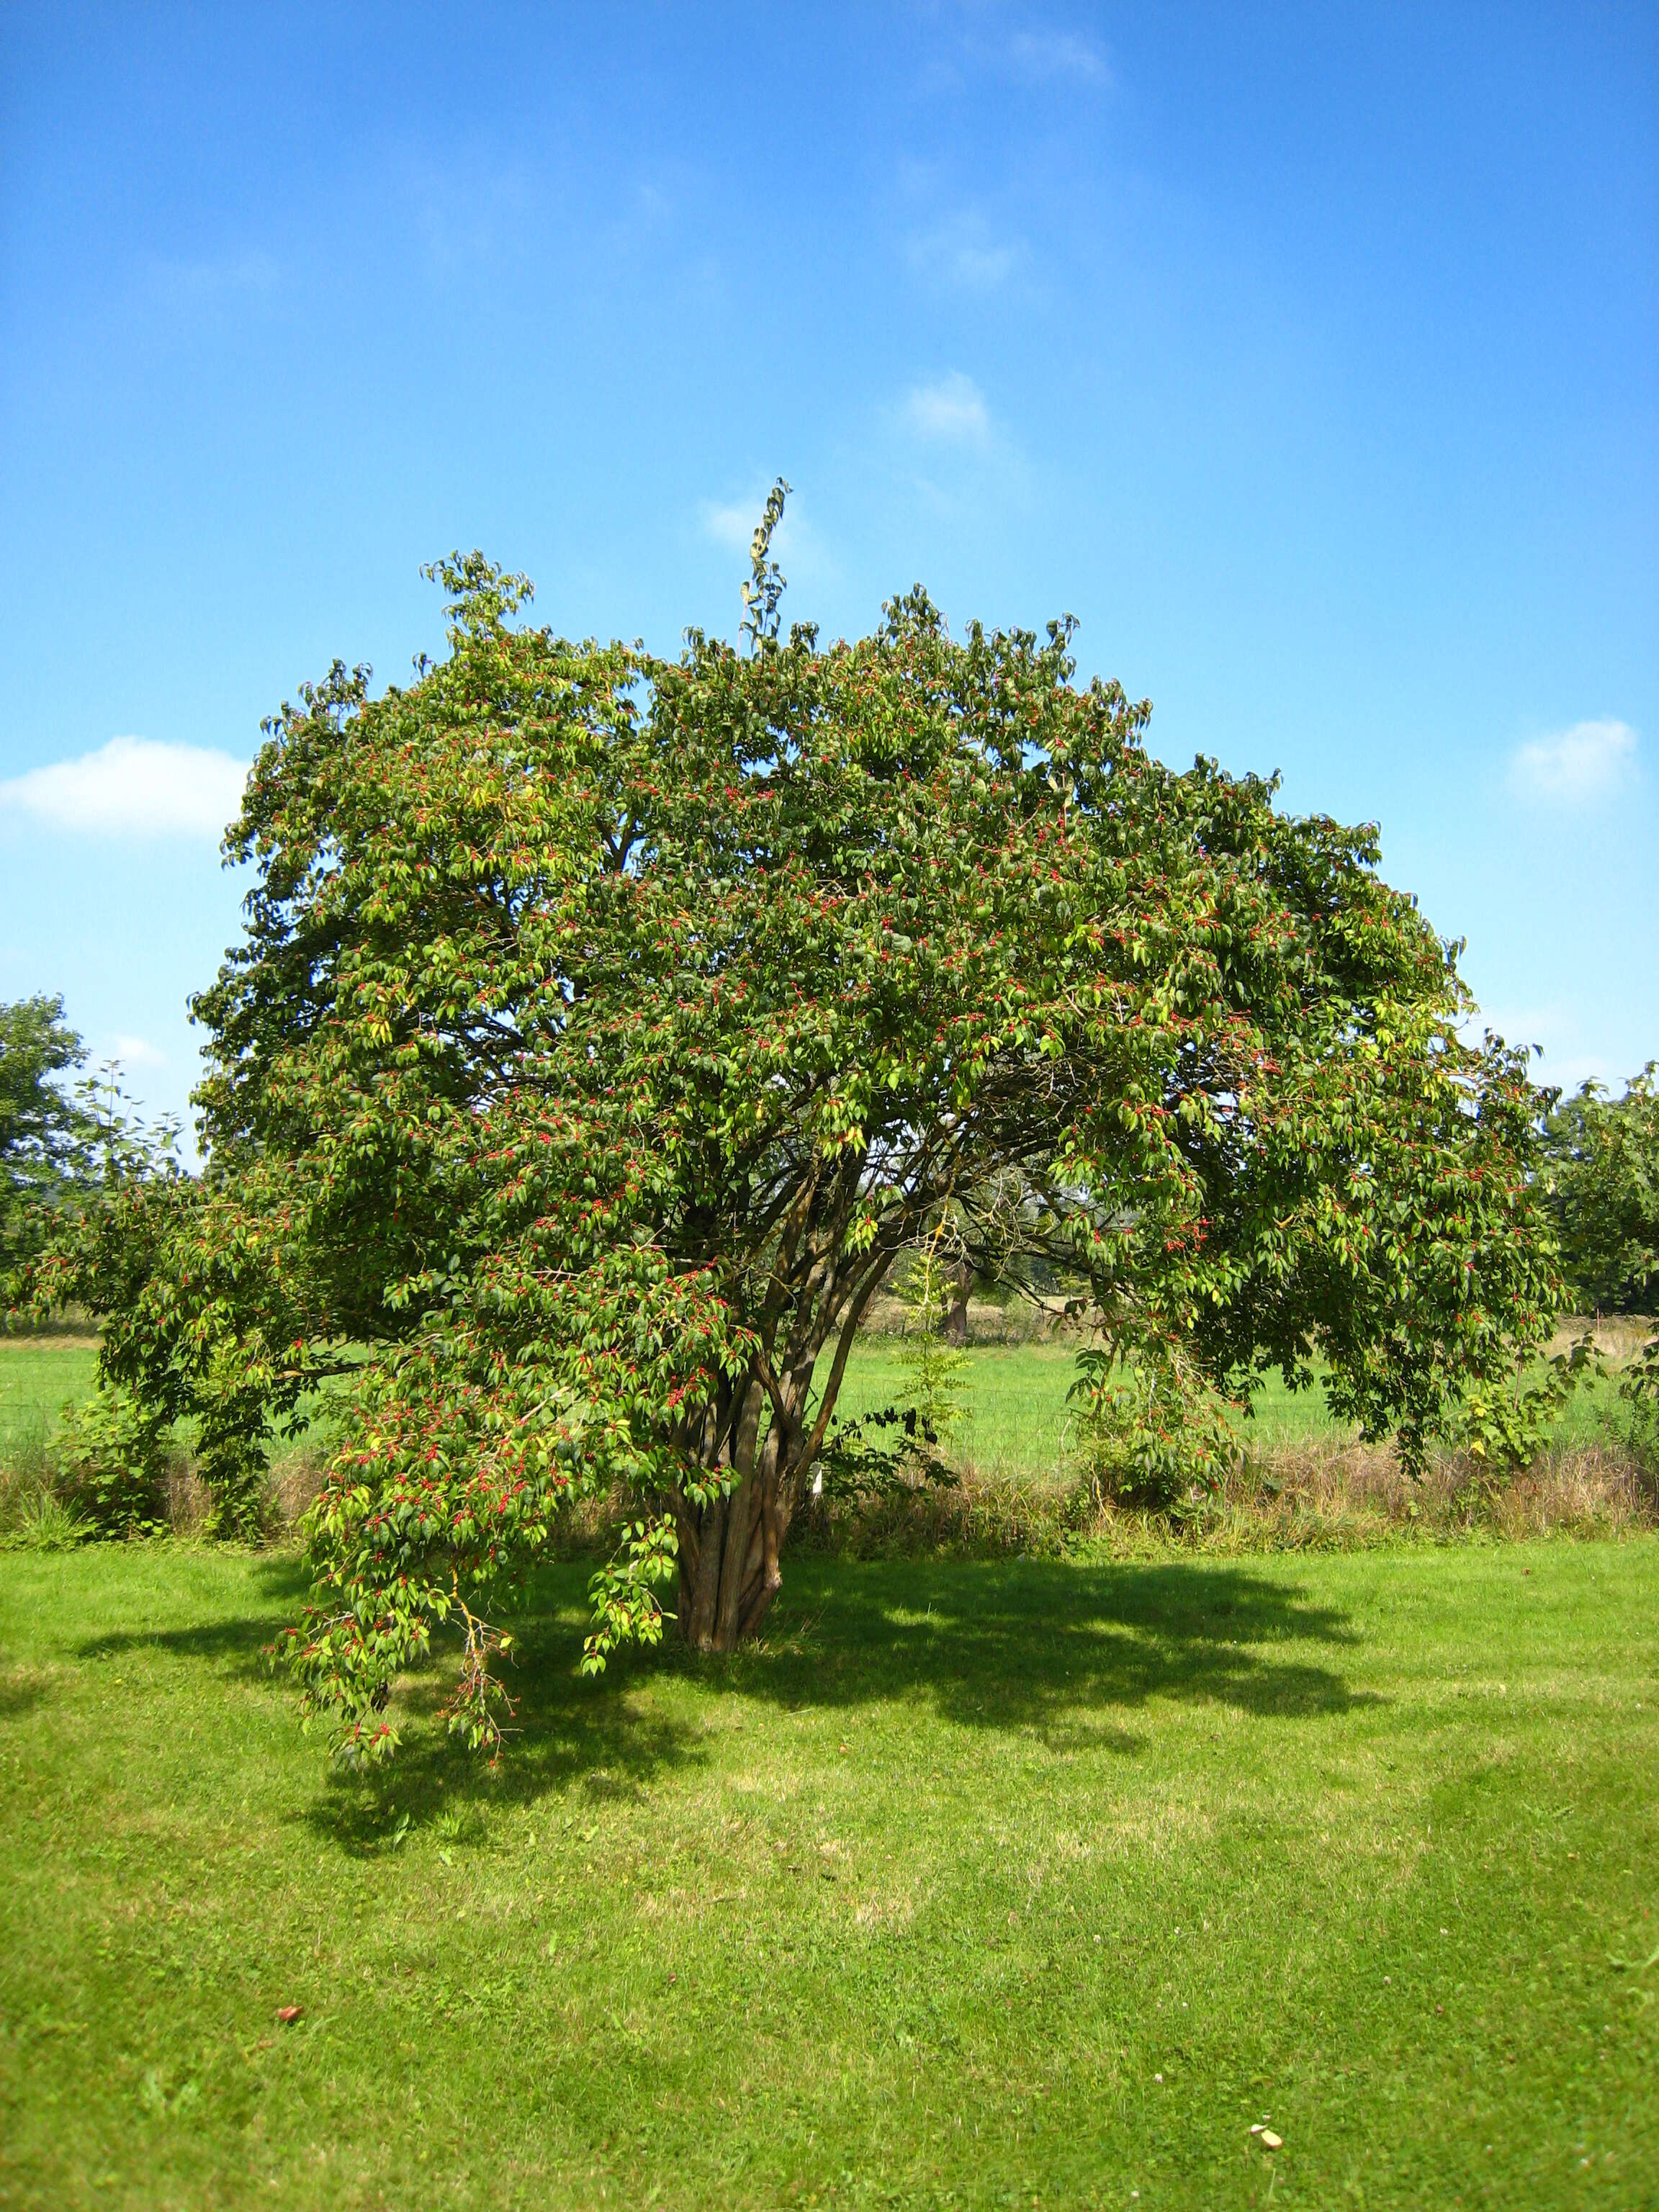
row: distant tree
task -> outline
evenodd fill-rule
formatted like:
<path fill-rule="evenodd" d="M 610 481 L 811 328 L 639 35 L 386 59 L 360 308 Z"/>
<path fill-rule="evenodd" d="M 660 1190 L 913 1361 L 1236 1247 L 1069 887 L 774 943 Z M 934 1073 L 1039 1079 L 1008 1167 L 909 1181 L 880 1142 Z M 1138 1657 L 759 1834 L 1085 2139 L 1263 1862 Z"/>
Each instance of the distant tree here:
<path fill-rule="evenodd" d="M 1005 1171 L 947 1202 L 927 1232 L 926 1260 L 928 1294 L 913 1314 L 914 1325 L 939 1327 L 949 1346 L 959 1349 L 967 1344 L 969 1302 L 975 1290 L 992 1296 L 1028 1288 L 1036 1212 L 1022 1175 Z"/>
<path fill-rule="evenodd" d="M 1578 1311 L 1651 1312 L 1659 1286 L 1659 1065 L 1650 1060 L 1616 1100 L 1601 1085 L 1590 1082 L 1559 1104 L 1547 1122 L 1547 1154 L 1552 1203 L 1568 1288 Z"/>
<path fill-rule="evenodd" d="M 781 635 L 771 539 L 781 488 L 754 543 L 742 651 L 692 631 L 678 660 L 561 638 L 516 621 L 530 587 L 475 555 L 437 565 L 450 595 L 448 654 L 380 696 L 341 665 L 270 723 L 227 851 L 257 869 L 244 940 L 196 1005 L 211 1059 L 198 1101 L 210 1165 L 191 1190 L 140 1192 L 61 1265 L 78 1295 L 105 1314 L 111 1373 L 179 1412 L 205 1407 L 250 1456 L 316 1378 L 357 1358 L 352 1407 L 308 1530 L 318 1601 L 288 1645 L 309 1700 L 356 1753 L 391 1748 L 390 1686 L 447 1628 L 462 1644 L 452 1722 L 477 1743 L 495 1740 L 501 1609 L 573 1498 L 614 1494 L 624 1510 L 616 1559 L 595 1580 L 592 1667 L 623 1638 L 659 1636 L 665 1580 L 687 1643 L 727 1651 L 766 1619 L 793 1519 L 831 1443 L 838 1394 L 866 1304 L 895 1261 L 995 1190 L 1025 1252 L 1073 1284 L 1108 1362 L 1155 1379 L 1145 1419 L 1178 1453 L 1182 1406 L 1278 1367 L 1300 1385 L 1322 1358 L 1333 1405 L 1419 1463 L 1468 1387 L 1547 1334 L 1557 1288 L 1534 1185 L 1539 1106 L 1520 1054 L 1459 1042 L 1468 1002 L 1450 949 L 1377 873 L 1375 833 L 1279 812 L 1271 781 L 1164 766 L 1143 745 L 1149 711 L 1113 684 L 1074 684 L 1068 625 L 953 639 L 920 589 L 892 603 L 874 636 L 823 649 L 808 626 Z"/>
<path fill-rule="evenodd" d="M 40 1249 L 48 1233 L 52 1212 L 85 1176 L 97 1126 L 85 1103 L 64 1087 L 61 1079 L 82 1066 L 87 1055 L 80 1036 L 64 1023 L 62 996 L 39 995 L 0 1006 L 0 1275 Z"/>

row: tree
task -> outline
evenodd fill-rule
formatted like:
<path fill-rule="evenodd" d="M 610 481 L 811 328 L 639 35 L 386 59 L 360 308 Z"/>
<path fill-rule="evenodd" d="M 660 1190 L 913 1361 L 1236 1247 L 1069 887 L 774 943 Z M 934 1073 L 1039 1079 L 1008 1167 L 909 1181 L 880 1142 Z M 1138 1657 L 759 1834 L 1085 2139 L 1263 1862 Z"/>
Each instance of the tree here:
<path fill-rule="evenodd" d="M 1649 1311 L 1654 1290 L 1659 1287 L 1659 1063 L 1650 1062 L 1618 1100 L 1592 1082 L 1559 1104 L 1547 1124 L 1547 1147 L 1552 1204 L 1567 1284 L 1579 1311 Z"/>
<path fill-rule="evenodd" d="M 85 1064 L 85 1050 L 79 1036 L 64 1024 L 62 997 L 37 996 L 0 1006 L 0 1275 L 25 1259 L 45 1241 L 51 1210 L 83 1176 L 87 1150 L 95 1129 L 84 1104 L 62 1088 L 58 1079 Z"/>
<path fill-rule="evenodd" d="M 771 539 L 781 487 L 756 538 L 742 651 L 692 631 L 678 660 L 559 637 L 517 620 L 531 587 L 474 555 L 436 565 L 449 594 L 447 657 L 380 696 L 341 665 L 270 723 L 227 854 L 257 866 L 245 940 L 194 1007 L 210 1037 L 210 1073 L 197 1097 L 210 1167 L 198 1193 L 80 1266 L 82 1292 L 111 1313 L 115 1371 L 184 1411 L 217 1372 L 252 1380 L 235 1409 L 257 1453 L 272 1412 L 363 1342 L 348 1426 L 307 1528 L 319 1597 L 286 1646 L 308 1698 L 356 1753 L 391 1748 L 390 1685 L 446 1629 L 463 1647 L 452 1721 L 477 1743 L 495 1741 L 505 1593 L 577 1495 L 613 1493 L 623 1514 L 617 1557 L 595 1580 L 592 1668 L 623 1638 L 660 1636 L 665 1580 L 678 1632 L 696 1648 L 727 1651 L 766 1619 L 867 1302 L 890 1267 L 973 1192 L 1013 1189 L 1023 1246 L 1076 1279 L 1104 1354 L 1187 1393 L 1247 1389 L 1269 1364 L 1303 1384 L 1322 1354 L 1333 1403 L 1418 1462 L 1468 1384 L 1546 1333 L 1556 1287 L 1532 1182 L 1539 1109 L 1520 1054 L 1462 1044 L 1455 954 L 1377 874 L 1375 832 L 1279 813 L 1272 781 L 1162 765 L 1144 747 L 1149 711 L 1113 684 L 1074 684 L 1068 623 L 954 639 L 920 588 L 890 604 L 874 636 L 823 648 L 806 625 L 781 635 Z M 1180 1426 L 1166 1389 L 1147 1418 Z"/>
<path fill-rule="evenodd" d="M 50 1307 L 52 1287 L 64 1284 L 63 1253 L 74 1244 L 90 1212 L 157 1178 L 177 1177 L 178 1125 L 168 1115 L 145 1121 L 123 1089 L 119 1063 L 111 1060 L 93 1076 L 80 1075 L 66 1093 L 59 1079 L 86 1064 L 82 1038 L 64 1024 L 62 997 L 41 995 L 0 1007 L 0 1288 L 8 1292 L 33 1290 L 36 1304 Z"/>

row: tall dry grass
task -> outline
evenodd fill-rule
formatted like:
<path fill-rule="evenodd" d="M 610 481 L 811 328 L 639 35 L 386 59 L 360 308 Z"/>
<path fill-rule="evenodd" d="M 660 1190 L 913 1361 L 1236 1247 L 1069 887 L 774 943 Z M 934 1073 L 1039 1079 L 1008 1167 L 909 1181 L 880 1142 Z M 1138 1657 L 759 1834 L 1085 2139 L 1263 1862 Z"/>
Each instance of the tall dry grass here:
<path fill-rule="evenodd" d="M 795 1540 L 853 1557 L 945 1554 L 1209 1553 L 1226 1555 L 1267 1551 L 1352 1551 L 1401 1543 L 1521 1539 L 1559 1535 L 1614 1537 L 1659 1528 L 1659 1481 L 1622 1440 L 1608 1437 L 1547 1450 L 1525 1472 L 1496 1476 L 1462 1454 L 1443 1454 L 1413 1482 L 1388 1446 L 1307 1443 L 1285 1446 L 1234 1468 L 1217 1494 L 1168 1514 L 1128 1510 L 1089 1492 L 1080 1480 L 1038 1481 L 1003 1470 L 963 1467 L 954 1486 L 923 1485 L 862 1502 L 818 1502 L 798 1522 Z"/>

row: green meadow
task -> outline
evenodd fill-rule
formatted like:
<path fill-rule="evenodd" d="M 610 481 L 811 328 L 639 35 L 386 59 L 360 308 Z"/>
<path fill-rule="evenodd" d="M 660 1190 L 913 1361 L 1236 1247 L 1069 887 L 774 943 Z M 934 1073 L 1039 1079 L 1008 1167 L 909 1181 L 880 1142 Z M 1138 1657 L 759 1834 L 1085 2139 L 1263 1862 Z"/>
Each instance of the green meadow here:
<path fill-rule="evenodd" d="M 97 1344 L 91 1337 L 33 1339 L 0 1339 L 0 1467 L 13 1463 L 21 1455 L 32 1454 L 47 1439 L 64 1401 L 81 1401 L 91 1394 L 94 1384 Z"/>
<path fill-rule="evenodd" d="M 1061 1480 L 1075 1423 L 1066 1395 L 1075 1375 L 1073 1349 L 1062 1340 L 975 1344 L 968 1352 L 960 1425 L 950 1442 L 952 1455 L 984 1474 L 1002 1474 L 1039 1484 Z M 63 1403 L 87 1397 L 93 1384 L 96 1344 L 84 1338 L 0 1340 L 0 1465 L 21 1447 L 50 1436 Z M 1300 1446 L 1338 1448 L 1352 1441 L 1352 1431 L 1334 1419 L 1318 1388 L 1292 1394 L 1275 1375 L 1267 1377 L 1239 1432 L 1254 1457 L 1264 1457 Z M 872 1334 L 855 1347 L 840 1403 L 840 1412 L 850 1419 L 890 1403 L 902 1393 L 905 1379 L 902 1346 L 895 1337 Z M 1562 1443 L 1592 1441 L 1617 1413 L 1617 1380 L 1611 1375 L 1584 1386 L 1569 1401 L 1555 1432 Z"/>
<path fill-rule="evenodd" d="M 400 1763 L 372 1781 L 329 1772 L 259 1655 L 301 1594 L 292 1558 L 163 1543 L 0 1559 L 0 2202 L 30 2206 L 1651 2206 L 1659 2170 L 1658 1543 L 1638 1539 L 1244 1561 L 796 1563 L 765 1643 L 727 1662 L 634 1658 L 595 1684 L 578 1680 L 582 1570 L 544 1577 L 514 1669 L 518 1729 L 497 1772 L 469 1763 L 432 1724 L 429 1680 L 407 1686 Z"/>
<path fill-rule="evenodd" d="M 1054 1556 L 848 1555 L 804 1541 L 763 1642 L 726 1661 L 633 1655 L 595 1684 L 578 1678 L 586 1562 L 546 1570 L 533 1584 L 513 1671 L 515 1729 L 494 1772 L 459 1752 L 435 1723 L 436 1670 L 402 1686 L 398 1762 L 372 1778 L 332 1771 L 261 1655 L 304 1597 L 297 1556 L 179 1541 L 0 1553 L 0 2203 L 33 2207 L 482 2207 L 1653 2205 L 1659 2203 L 1659 1540 L 1634 1523 L 1621 1540 L 1413 1540 L 1408 1528 L 1346 1555 L 1271 1549 L 1254 1521 L 1236 1557 L 1172 1546 L 1131 1558 L 1087 1535 Z M 1044 1343 L 975 1347 L 955 1449 L 974 1496 L 1061 1496 L 1067 1478 L 1068 1354 Z M 0 1345 L 0 1459 L 38 1462 L 58 1407 L 91 1385 L 89 1341 Z M 1269 1389 L 1249 1431 L 1253 1459 L 1336 1463 L 1351 1443 L 1314 1395 Z M 898 1346 L 861 1344 L 848 1389 L 851 1413 L 890 1402 L 902 1381 Z M 1561 1453 L 1606 1427 L 1612 1384 L 1569 1407 Z"/>

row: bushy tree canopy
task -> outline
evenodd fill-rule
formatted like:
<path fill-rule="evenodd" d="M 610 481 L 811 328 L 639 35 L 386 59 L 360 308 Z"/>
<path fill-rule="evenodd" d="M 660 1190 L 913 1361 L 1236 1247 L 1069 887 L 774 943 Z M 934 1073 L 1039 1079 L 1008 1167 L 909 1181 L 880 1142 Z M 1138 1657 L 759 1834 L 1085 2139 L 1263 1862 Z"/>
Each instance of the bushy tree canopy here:
<path fill-rule="evenodd" d="M 563 639 L 517 620 L 530 587 L 474 556 L 438 565 L 450 595 L 448 655 L 380 696 L 341 665 L 270 724 L 227 850 L 258 870 L 245 939 L 195 1007 L 210 1037 L 202 1182 L 137 1189 L 64 1271 L 110 1315 L 110 1371 L 207 1424 L 231 1474 L 319 1376 L 356 1362 L 351 1419 L 309 1527 L 319 1601 L 290 1646 L 310 1698 L 360 1750 L 389 1747 L 388 1686 L 447 1624 L 465 1647 L 456 1724 L 489 1741 L 501 1592 L 579 1494 L 612 1494 L 625 1522 L 617 1561 L 597 1582 L 592 1664 L 621 1637 L 658 1634 L 662 1577 L 692 1644 L 726 1650 L 759 1625 L 780 1584 L 786 1535 L 826 1443 L 854 1331 L 884 1273 L 968 1192 L 1013 1185 L 1022 1241 L 1082 1283 L 1095 1339 L 1149 1381 L 1141 1411 L 1169 1444 L 1191 1394 L 1324 1360 L 1334 1405 L 1419 1459 L 1471 1378 L 1504 1367 L 1546 1329 L 1554 1283 L 1530 1182 L 1537 1107 L 1519 1055 L 1458 1041 L 1467 1002 L 1450 949 L 1377 873 L 1375 833 L 1278 811 L 1273 784 L 1200 761 L 1177 774 L 1145 749 L 1149 710 L 1110 683 L 1074 684 L 1068 627 L 953 637 L 920 589 L 892 604 L 875 635 L 823 648 L 810 628 L 780 635 L 768 520 L 756 543 L 746 652 L 691 632 L 680 659 Z"/>
<path fill-rule="evenodd" d="M 0 1273 L 27 1255 L 44 1240 L 50 1210 L 82 1176 L 94 1123 L 84 1105 L 58 1079 L 83 1065 L 86 1055 L 81 1039 L 64 1022 L 62 997 L 37 996 L 0 1006 Z"/>
<path fill-rule="evenodd" d="M 1659 1285 L 1659 1064 L 1650 1062 L 1615 1100 L 1599 1085 L 1587 1084 L 1573 1097 L 1562 1100 L 1548 1121 L 1547 1142 L 1553 1206 L 1569 1291 L 1580 1312 L 1651 1312 Z"/>

